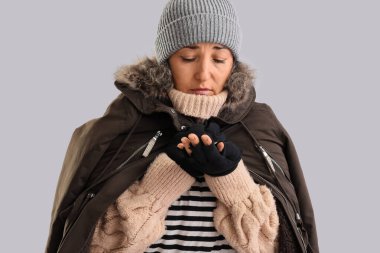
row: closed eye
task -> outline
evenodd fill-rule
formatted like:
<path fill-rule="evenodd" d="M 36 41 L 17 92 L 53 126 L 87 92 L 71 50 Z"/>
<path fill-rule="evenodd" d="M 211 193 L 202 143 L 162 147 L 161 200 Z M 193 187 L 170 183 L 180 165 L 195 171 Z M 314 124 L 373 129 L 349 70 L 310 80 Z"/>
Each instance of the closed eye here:
<path fill-rule="evenodd" d="M 195 61 L 195 58 L 189 58 L 181 57 L 183 61 L 187 62 L 191 62 Z M 217 59 L 213 59 L 214 62 L 219 63 L 225 63 L 225 60 Z"/>
<path fill-rule="evenodd" d="M 225 63 L 225 60 L 215 59 L 213 60 L 217 63 Z"/>
<path fill-rule="evenodd" d="M 181 57 L 183 61 L 188 62 L 192 62 L 196 59 L 194 58 L 187 58 Z"/>

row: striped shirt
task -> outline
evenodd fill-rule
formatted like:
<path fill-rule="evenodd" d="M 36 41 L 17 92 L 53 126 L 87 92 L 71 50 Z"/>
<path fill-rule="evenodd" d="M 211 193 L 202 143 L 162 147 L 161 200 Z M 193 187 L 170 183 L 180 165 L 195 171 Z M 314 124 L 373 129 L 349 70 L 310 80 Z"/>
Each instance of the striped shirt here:
<path fill-rule="evenodd" d="M 145 251 L 146 253 L 161 252 L 217 252 L 230 253 L 235 252 L 221 234 L 215 230 L 213 219 L 213 210 L 216 206 L 216 198 L 210 190 L 203 178 L 196 181 L 189 190 L 173 203 L 170 207 L 165 220 L 166 230 L 165 234 Z"/>

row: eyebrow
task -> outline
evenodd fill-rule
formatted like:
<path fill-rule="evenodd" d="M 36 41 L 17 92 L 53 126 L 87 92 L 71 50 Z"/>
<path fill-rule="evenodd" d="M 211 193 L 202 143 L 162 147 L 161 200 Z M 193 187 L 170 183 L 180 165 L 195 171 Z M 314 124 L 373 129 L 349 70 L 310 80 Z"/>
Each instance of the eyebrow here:
<path fill-rule="evenodd" d="M 225 49 L 228 47 L 222 45 L 218 46 L 215 46 L 212 48 L 218 50 Z M 199 46 L 195 45 L 189 45 L 191 46 L 186 46 L 183 48 L 195 49 L 199 49 Z"/>

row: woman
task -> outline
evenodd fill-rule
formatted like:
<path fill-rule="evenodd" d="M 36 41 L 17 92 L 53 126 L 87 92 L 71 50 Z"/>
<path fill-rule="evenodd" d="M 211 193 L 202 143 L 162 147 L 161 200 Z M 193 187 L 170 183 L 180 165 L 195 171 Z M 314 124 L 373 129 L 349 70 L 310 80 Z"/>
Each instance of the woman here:
<path fill-rule="evenodd" d="M 122 67 L 116 74 L 115 86 L 122 92 L 110 105 L 103 117 L 89 121 L 75 130 L 67 152 L 58 184 L 53 210 L 47 252 L 180 252 L 184 251 L 243 252 L 318 252 L 318 246 L 313 211 L 295 148 L 289 136 L 268 105 L 255 102 L 254 74 L 246 65 L 239 61 L 240 32 L 237 18 L 232 5 L 226 0 L 170 0 L 166 6 L 161 17 L 155 46 L 157 57 L 147 58 L 133 65 Z"/>

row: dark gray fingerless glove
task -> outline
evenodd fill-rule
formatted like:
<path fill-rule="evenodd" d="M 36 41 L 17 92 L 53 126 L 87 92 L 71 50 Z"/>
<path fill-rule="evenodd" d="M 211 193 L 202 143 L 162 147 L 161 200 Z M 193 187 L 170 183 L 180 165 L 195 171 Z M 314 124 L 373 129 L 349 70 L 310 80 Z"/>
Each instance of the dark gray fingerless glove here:
<path fill-rule="evenodd" d="M 207 127 L 201 124 L 195 124 L 183 131 L 178 132 L 174 137 L 172 142 L 166 147 L 166 152 L 170 158 L 176 162 L 180 167 L 195 178 L 203 176 L 203 174 L 207 174 L 211 176 L 221 176 L 226 175 L 235 170 L 241 158 L 241 153 L 238 147 L 231 142 L 226 141 L 225 136 L 220 132 L 220 128 L 218 124 L 212 121 Z M 197 135 L 200 141 L 198 145 L 189 145 L 192 151 L 192 155 L 188 155 L 185 149 L 182 150 L 176 147 L 181 142 L 181 138 L 189 135 L 191 132 Z M 204 145 L 201 139 L 202 134 L 207 134 L 212 140 L 212 145 Z M 224 148 L 222 152 L 217 151 L 216 143 L 223 142 L 224 144 Z"/>
<path fill-rule="evenodd" d="M 213 143 L 208 146 L 203 144 L 201 141 L 198 145 L 191 147 L 192 151 L 191 160 L 192 165 L 199 167 L 201 171 L 208 175 L 213 176 L 223 176 L 228 174 L 234 171 L 238 164 L 241 159 L 241 153 L 239 149 L 236 145 L 231 142 L 224 142 L 224 148 L 222 152 L 219 152 L 217 148 Z"/>
<path fill-rule="evenodd" d="M 234 144 L 226 140 L 225 136 L 221 133 L 219 125 L 215 122 L 211 122 L 205 127 L 204 132 L 196 133 L 200 139 L 200 143 L 195 146 L 191 146 L 192 153 L 191 157 L 187 163 L 189 163 L 193 166 L 199 167 L 202 172 L 211 176 L 223 176 L 228 174 L 235 170 L 238 164 L 241 159 L 241 152 L 239 148 Z M 201 139 L 202 134 L 206 134 L 212 139 L 212 144 L 208 146 L 203 144 L 203 142 Z M 216 146 L 220 142 L 224 142 L 224 148 L 222 152 L 219 152 Z"/>
<path fill-rule="evenodd" d="M 204 173 L 200 169 L 200 167 L 196 165 L 189 155 L 187 153 L 185 149 L 180 149 L 176 146 L 181 142 L 181 137 L 187 137 L 190 133 L 194 133 L 200 136 L 204 133 L 204 125 L 200 124 L 195 124 L 190 127 L 184 130 L 177 133 L 173 138 L 171 142 L 170 142 L 165 150 L 166 154 L 182 168 L 182 169 L 195 178 L 203 177 Z"/>

